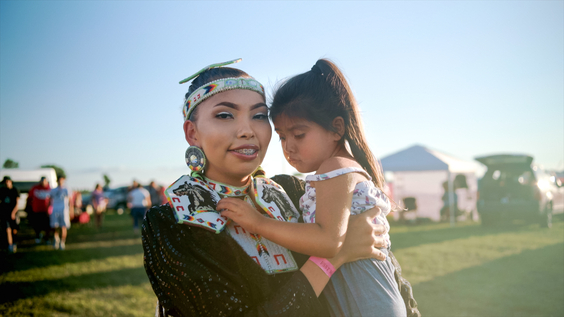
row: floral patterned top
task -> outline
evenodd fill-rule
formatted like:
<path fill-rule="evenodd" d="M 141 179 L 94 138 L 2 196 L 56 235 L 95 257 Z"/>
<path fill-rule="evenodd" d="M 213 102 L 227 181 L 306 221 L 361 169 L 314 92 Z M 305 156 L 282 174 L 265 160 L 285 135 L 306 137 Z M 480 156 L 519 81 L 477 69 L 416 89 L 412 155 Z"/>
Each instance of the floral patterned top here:
<path fill-rule="evenodd" d="M 390 213 L 391 207 L 389 200 L 385 194 L 378 188 L 373 183 L 369 174 L 363 169 L 355 167 L 347 167 L 328 172 L 323 174 L 310 175 L 306 177 L 305 193 L 300 199 L 300 207 L 302 211 L 304 223 L 315 223 L 316 201 L 316 189 L 310 185 L 312 181 L 321 181 L 329 179 L 348 173 L 355 172 L 363 174 L 368 180 L 361 182 L 356 185 L 353 193 L 352 204 L 350 209 L 352 215 L 359 214 L 376 206 L 381 209 L 381 213 L 374 219 L 374 223 L 381 224 L 385 226 L 388 232 L 391 229 L 386 217 Z M 391 244 L 388 233 L 382 235 L 387 241 L 389 247 Z"/>

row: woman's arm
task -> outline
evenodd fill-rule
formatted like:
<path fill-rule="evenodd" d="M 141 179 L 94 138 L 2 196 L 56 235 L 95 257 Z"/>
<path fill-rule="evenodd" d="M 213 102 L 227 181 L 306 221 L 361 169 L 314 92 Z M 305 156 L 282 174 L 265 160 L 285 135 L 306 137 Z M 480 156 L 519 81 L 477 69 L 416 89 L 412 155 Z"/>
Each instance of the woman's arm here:
<path fill-rule="evenodd" d="M 359 215 L 354 215 L 349 218 L 347 233 L 343 246 L 338 254 L 334 257 L 327 260 L 337 269 L 345 263 L 368 258 L 375 258 L 383 261 L 387 257 L 378 249 L 387 247 L 385 239 L 381 235 L 385 233 L 387 229 L 382 225 L 374 224 L 373 220 L 381 211 L 376 207 L 365 212 Z M 316 264 L 309 260 L 303 266 L 301 270 L 308 279 L 312 287 L 318 296 L 329 281 L 329 277 Z"/>
<path fill-rule="evenodd" d="M 152 287 L 160 302 L 170 315 L 179 316 L 220 316 L 320 316 L 326 314 L 325 308 L 317 298 L 329 280 L 328 276 L 311 261 L 307 261 L 299 272 L 282 274 L 279 278 L 272 279 L 226 234 L 217 234 L 198 228 L 176 223 L 172 210 L 168 207 L 154 207 L 148 212 L 143 224 L 142 238 L 144 251 L 144 265 Z M 357 216 L 351 216 L 349 224 L 349 233 L 343 248 L 336 257 L 330 260 L 336 268 L 343 263 L 361 258 L 381 255 L 380 251 L 375 248 L 384 246 L 384 240 L 376 235 L 384 233 L 385 227 L 370 223 L 379 210 L 372 210 Z M 292 274 L 288 280 L 288 274 Z"/>

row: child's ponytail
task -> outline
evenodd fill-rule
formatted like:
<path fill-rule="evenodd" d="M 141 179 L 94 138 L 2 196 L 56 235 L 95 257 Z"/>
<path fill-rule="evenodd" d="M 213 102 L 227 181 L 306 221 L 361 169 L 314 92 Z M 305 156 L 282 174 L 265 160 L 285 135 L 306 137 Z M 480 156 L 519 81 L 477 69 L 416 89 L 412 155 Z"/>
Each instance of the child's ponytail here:
<path fill-rule="evenodd" d="M 384 186 L 384 179 L 382 171 L 374 156 L 368 146 L 363 130 L 358 107 L 355 99 L 343 73 L 330 60 L 320 59 L 309 71 L 291 78 L 282 84 L 275 93 L 270 111 L 272 121 L 282 113 L 291 117 L 300 117 L 318 124 L 327 130 L 336 132 L 332 121 L 337 117 L 342 117 L 345 123 L 345 132 L 341 139 L 343 143 L 347 142 L 354 158 L 367 172 L 372 177 L 374 184 L 382 190 Z"/>

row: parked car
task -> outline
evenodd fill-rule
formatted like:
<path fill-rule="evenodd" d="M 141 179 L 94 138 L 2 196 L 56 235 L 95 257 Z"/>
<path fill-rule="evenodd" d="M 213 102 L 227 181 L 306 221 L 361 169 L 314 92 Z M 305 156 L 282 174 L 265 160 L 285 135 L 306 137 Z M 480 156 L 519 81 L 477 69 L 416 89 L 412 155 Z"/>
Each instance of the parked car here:
<path fill-rule="evenodd" d="M 553 188 L 555 188 L 554 196 L 552 200 L 552 204 L 553 212 L 554 213 L 564 212 L 564 183 L 557 175 L 553 175 L 550 177 L 550 181 L 554 184 Z"/>
<path fill-rule="evenodd" d="M 125 186 L 112 189 L 108 189 L 104 190 L 104 195 L 108 200 L 107 209 L 112 209 L 116 210 L 118 214 L 123 214 L 123 213 L 127 207 L 127 202 L 128 186 Z"/>
<path fill-rule="evenodd" d="M 483 225 L 488 225 L 500 221 L 506 222 L 516 219 L 523 219 L 537 221 L 544 227 L 551 227 L 555 204 L 554 203 L 555 194 L 559 189 L 551 176 L 538 166 L 534 165 L 532 156 L 519 154 L 501 154 L 474 158 L 488 167 L 486 173 L 478 183 L 478 195 L 477 208 Z M 563 212 L 557 208 L 556 212 Z M 559 204 L 555 205 L 560 208 Z"/>

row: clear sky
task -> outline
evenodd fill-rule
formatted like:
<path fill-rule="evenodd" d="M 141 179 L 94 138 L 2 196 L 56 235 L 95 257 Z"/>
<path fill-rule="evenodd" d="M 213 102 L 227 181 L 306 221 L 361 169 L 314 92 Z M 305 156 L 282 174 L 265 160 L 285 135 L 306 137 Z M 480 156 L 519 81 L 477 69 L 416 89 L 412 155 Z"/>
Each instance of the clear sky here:
<path fill-rule="evenodd" d="M 468 160 L 481 155 L 518 152 L 533 155 L 536 162 L 549 169 L 564 169 L 564 1 L 294 1 L 169 1 L 0 1 L 0 162 L 10 157 L 26 169 L 46 164 L 59 165 L 67 171 L 69 184 L 75 188 L 92 188 L 107 173 L 115 186 L 129 184 L 134 178 L 142 182 L 152 180 L 167 186 L 187 170 L 183 157 L 187 145 L 182 130 L 181 106 L 188 87 L 177 82 L 209 64 L 240 58 L 242 62 L 236 65 L 262 82 L 270 95 L 279 80 L 309 70 L 318 58 L 330 58 L 345 72 L 359 102 L 370 145 L 376 156 L 380 158 L 416 144 L 423 145 Z M 273 136 L 264 166 L 268 175 L 294 172 L 284 161 L 277 136 Z"/>

